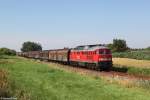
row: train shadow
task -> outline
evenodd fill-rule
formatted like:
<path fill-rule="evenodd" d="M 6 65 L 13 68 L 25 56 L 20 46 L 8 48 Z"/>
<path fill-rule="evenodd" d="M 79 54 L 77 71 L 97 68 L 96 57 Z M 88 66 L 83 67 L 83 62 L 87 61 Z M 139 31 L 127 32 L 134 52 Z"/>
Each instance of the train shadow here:
<path fill-rule="evenodd" d="M 112 69 L 112 71 L 120 72 L 127 73 L 128 72 L 128 68 L 124 67 L 117 67 L 113 66 Z"/>

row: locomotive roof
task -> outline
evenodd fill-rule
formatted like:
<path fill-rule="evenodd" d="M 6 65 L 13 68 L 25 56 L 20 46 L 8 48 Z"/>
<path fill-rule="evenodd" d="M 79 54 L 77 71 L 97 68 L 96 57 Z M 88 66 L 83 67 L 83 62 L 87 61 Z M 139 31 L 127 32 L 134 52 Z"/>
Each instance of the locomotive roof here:
<path fill-rule="evenodd" d="M 93 45 L 81 45 L 76 47 L 78 47 L 89 46 L 89 47 L 100 46 L 106 46 L 106 44 L 95 44 Z"/>
<path fill-rule="evenodd" d="M 95 45 L 88 45 L 84 46 L 79 46 L 73 49 L 76 50 L 90 50 L 103 49 L 109 49 L 105 46 Z"/>

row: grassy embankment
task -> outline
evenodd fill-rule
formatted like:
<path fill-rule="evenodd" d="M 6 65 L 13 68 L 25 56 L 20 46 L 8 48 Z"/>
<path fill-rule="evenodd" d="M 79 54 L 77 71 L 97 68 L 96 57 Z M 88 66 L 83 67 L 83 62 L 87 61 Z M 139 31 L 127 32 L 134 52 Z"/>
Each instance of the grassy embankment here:
<path fill-rule="evenodd" d="M 20 100 L 117 100 L 145 100 L 149 100 L 150 94 L 150 93 L 149 89 L 144 89 L 135 87 L 129 88 L 116 84 L 111 84 L 102 80 L 103 79 L 97 78 L 93 78 L 86 76 L 80 76 L 79 74 L 67 72 L 62 70 L 57 69 L 53 69 L 55 68 L 50 66 L 55 66 L 51 63 L 49 67 L 47 64 L 43 64 L 33 61 L 15 57 L 5 57 L 5 59 L 0 59 L 1 63 L 0 64 L 0 68 L 1 70 L 5 70 L 8 77 L 6 81 L 2 79 L 0 80 L 7 83 L 8 81 L 7 90 L 10 91 L 5 93 L 10 93 L 12 97 L 16 97 Z"/>
<path fill-rule="evenodd" d="M 145 75 L 150 76 L 150 51 L 146 51 L 142 50 L 140 51 L 133 51 L 127 52 L 113 53 L 113 58 L 114 56 L 113 61 L 115 69 L 116 68 L 122 68 L 119 70 L 126 71 L 128 72 L 126 73 L 141 75 Z"/>

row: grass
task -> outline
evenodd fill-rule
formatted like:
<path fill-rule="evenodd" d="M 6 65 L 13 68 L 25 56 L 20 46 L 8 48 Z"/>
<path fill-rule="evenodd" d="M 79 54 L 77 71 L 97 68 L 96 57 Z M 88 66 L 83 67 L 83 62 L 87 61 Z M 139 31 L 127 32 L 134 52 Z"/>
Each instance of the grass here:
<path fill-rule="evenodd" d="M 114 65 L 112 70 L 120 72 L 122 72 L 134 75 L 146 76 L 150 76 L 150 69 L 144 68 L 138 68 L 130 66 L 124 66 L 118 65 Z"/>
<path fill-rule="evenodd" d="M 113 53 L 113 62 L 115 69 L 119 68 L 117 69 L 125 71 L 128 73 L 138 75 L 143 75 L 150 76 L 150 51 L 148 50 L 136 50 L 138 51 L 133 51 L 121 52 L 117 52 Z"/>
<path fill-rule="evenodd" d="M 113 62 L 114 68 L 117 72 L 117 70 L 120 71 L 125 72 L 131 74 L 137 75 L 150 76 L 150 61 L 146 60 L 140 60 L 125 58 L 113 58 Z"/>
<path fill-rule="evenodd" d="M 0 97 L 11 97 L 11 92 L 10 85 L 8 81 L 8 72 L 5 70 L 0 69 Z"/>
<path fill-rule="evenodd" d="M 8 76 L 9 82 L 11 86 L 11 90 L 13 91 L 13 96 L 18 98 L 18 100 L 149 100 L 150 94 L 150 93 L 149 89 L 135 88 L 137 87 L 131 88 L 127 88 L 117 84 L 111 84 L 102 80 L 103 79 L 97 78 L 93 78 L 86 76 L 81 76 L 75 73 L 68 72 L 50 67 L 55 65 L 51 63 L 49 67 L 47 64 L 41 64 L 40 62 L 36 62 L 31 60 L 27 60 L 22 58 L 12 57 L 5 57 L 8 59 L 0 59 L 4 61 L 5 62 L 0 64 L 0 69 L 7 70 L 8 74 Z"/>
<path fill-rule="evenodd" d="M 125 58 L 129 58 L 141 60 L 150 60 L 150 50 L 145 51 L 147 50 L 137 50 L 139 51 L 135 51 L 121 52 L 117 52 L 113 53 L 113 57 Z"/>
<path fill-rule="evenodd" d="M 146 76 L 150 76 L 150 69 L 140 68 L 129 67 L 128 70 L 129 75 L 130 74 L 139 75 Z"/>

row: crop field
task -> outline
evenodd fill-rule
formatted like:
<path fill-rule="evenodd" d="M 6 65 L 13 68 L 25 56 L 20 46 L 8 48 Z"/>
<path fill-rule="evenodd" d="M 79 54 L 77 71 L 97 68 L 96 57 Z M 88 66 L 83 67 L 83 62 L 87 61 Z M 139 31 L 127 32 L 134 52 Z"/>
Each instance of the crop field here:
<path fill-rule="evenodd" d="M 146 60 L 140 60 L 125 58 L 113 58 L 113 64 L 117 65 L 126 66 L 130 66 L 138 68 L 149 68 L 150 70 L 150 61 Z"/>
<path fill-rule="evenodd" d="M 54 67 L 58 65 L 54 64 L 50 63 L 51 64 L 46 64 L 39 62 L 22 58 L 14 57 L 2 57 L 0 60 L 0 73 L 2 78 L 0 80 L 0 87 L 3 84 L 7 85 L 0 88 L 1 93 L 0 96 L 15 97 L 19 100 L 149 100 L 150 94 L 150 90 L 138 87 L 130 87 L 132 88 L 122 86 L 122 85 L 107 82 L 100 78 L 95 78 L 74 73 L 54 68 Z"/>
<path fill-rule="evenodd" d="M 113 66 L 116 68 L 124 69 L 126 72 L 127 73 L 137 75 L 150 76 L 150 61 L 148 60 L 139 60 L 127 58 L 113 58 Z"/>
<path fill-rule="evenodd" d="M 143 75 L 150 76 L 150 51 L 148 50 L 137 50 L 139 51 L 134 51 L 122 52 L 118 53 L 120 52 L 113 53 L 113 63 L 115 68 L 122 68 L 123 70 L 123 68 L 128 72 L 126 73 L 138 75 Z"/>

